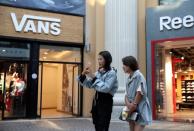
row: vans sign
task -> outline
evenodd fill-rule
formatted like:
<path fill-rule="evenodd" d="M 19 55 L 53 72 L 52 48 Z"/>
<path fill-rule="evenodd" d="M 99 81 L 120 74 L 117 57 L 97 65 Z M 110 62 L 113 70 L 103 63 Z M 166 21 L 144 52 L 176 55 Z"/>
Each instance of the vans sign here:
<path fill-rule="evenodd" d="M 164 16 L 160 17 L 160 31 L 163 31 L 164 29 L 169 30 L 176 29 L 174 30 L 179 29 L 183 27 L 188 28 L 189 28 L 194 26 L 194 17 L 192 15 L 188 15 L 181 18 L 182 17 L 176 17 L 172 18 L 168 16 Z"/>
<path fill-rule="evenodd" d="M 59 34 L 61 33 L 60 26 L 61 21 L 60 19 L 45 17 L 40 16 L 28 15 L 24 14 L 21 20 L 22 21 L 19 21 L 15 13 L 10 13 L 13 24 L 14 25 L 15 31 L 20 32 L 24 31 L 25 32 L 30 32 L 42 34 L 43 33 L 49 35 L 47 34 L 51 34 L 55 36 L 61 35 Z"/>

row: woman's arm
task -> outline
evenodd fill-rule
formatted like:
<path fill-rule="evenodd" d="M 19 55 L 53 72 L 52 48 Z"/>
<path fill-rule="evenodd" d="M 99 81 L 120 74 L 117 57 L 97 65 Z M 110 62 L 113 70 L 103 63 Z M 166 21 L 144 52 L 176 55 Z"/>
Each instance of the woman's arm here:
<path fill-rule="evenodd" d="M 92 88 L 95 88 L 97 91 L 106 93 L 110 92 L 110 91 L 114 85 L 117 81 L 116 71 L 115 73 L 115 71 L 112 71 L 108 72 L 108 73 L 104 81 L 100 79 L 95 77 L 93 81 Z"/>
<path fill-rule="evenodd" d="M 129 110 L 129 114 L 130 114 L 136 110 L 137 108 L 137 106 L 140 102 L 142 98 L 142 93 L 139 91 L 137 91 L 134 101 L 130 102 L 129 101 L 126 95 L 125 98 L 125 103 Z"/>
<path fill-rule="evenodd" d="M 86 75 L 87 74 L 91 71 L 90 67 L 86 66 L 82 72 L 80 76 L 79 75 L 77 79 L 79 83 L 79 84 L 84 87 L 84 86 L 90 88 L 91 88 L 93 82 L 92 81 L 92 80 L 87 78 Z"/>

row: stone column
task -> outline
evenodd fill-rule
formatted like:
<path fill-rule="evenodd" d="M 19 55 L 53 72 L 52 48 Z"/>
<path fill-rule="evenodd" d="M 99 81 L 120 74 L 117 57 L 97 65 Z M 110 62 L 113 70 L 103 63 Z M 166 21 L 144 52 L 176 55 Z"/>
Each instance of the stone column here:
<path fill-rule="evenodd" d="M 105 49 L 111 52 L 111 53 L 113 57 L 113 62 L 112 66 L 116 68 L 117 69 L 117 73 L 119 84 L 119 90 L 117 94 L 115 95 L 114 100 L 114 104 L 117 105 L 123 105 L 124 103 L 125 85 L 127 76 L 125 75 L 124 74 L 122 67 L 122 58 L 125 56 L 132 55 L 136 57 L 137 59 L 137 6 L 137 0 L 108 0 L 106 1 L 105 10 Z"/>

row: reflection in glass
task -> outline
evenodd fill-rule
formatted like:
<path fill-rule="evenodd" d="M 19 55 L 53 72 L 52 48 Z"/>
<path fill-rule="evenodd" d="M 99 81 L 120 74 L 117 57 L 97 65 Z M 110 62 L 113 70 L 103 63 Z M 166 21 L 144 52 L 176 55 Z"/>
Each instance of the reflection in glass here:
<path fill-rule="evenodd" d="M 4 57 L 4 59 L 8 59 L 10 58 L 14 59 L 13 58 L 21 60 L 29 60 L 30 50 L 29 51 L 30 47 L 30 44 L 26 43 L 16 42 L 0 41 L 0 57 Z"/>
<path fill-rule="evenodd" d="M 166 105 L 164 104 L 166 104 L 165 100 L 166 96 L 166 92 L 164 91 L 166 91 L 165 78 L 165 51 L 164 47 L 163 47 L 159 45 L 157 45 L 156 48 L 155 64 L 156 70 L 156 96 L 155 94 L 156 98 L 156 107 L 157 117 L 158 119 L 162 119 L 166 114 L 166 110 L 165 109 Z"/>

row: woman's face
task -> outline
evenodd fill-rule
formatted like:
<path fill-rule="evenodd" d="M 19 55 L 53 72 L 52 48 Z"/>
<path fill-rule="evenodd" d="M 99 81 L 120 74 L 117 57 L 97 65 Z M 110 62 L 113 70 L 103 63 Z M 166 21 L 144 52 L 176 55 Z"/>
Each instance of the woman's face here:
<path fill-rule="evenodd" d="M 132 71 L 131 71 L 130 67 L 127 66 L 123 64 L 123 71 L 126 73 L 130 74 Z"/>
<path fill-rule="evenodd" d="M 99 54 L 98 59 L 99 68 L 103 68 L 105 65 L 105 59 L 100 55 Z"/>

